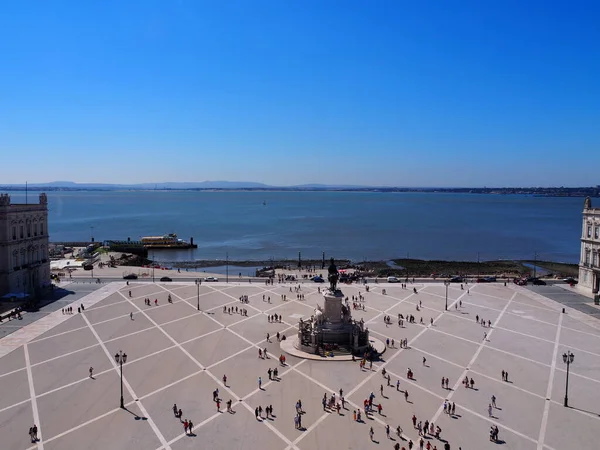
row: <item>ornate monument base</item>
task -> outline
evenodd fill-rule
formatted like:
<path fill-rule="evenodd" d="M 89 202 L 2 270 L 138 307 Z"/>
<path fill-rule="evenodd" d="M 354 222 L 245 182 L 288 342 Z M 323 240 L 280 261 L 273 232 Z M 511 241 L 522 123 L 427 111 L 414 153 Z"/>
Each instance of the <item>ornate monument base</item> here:
<path fill-rule="evenodd" d="M 323 307 L 317 305 L 314 315 L 308 320 L 300 319 L 298 337 L 294 343 L 295 349 L 308 353 L 322 355 L 332 354 L 337 355 L 354 355 L 360 357 L 366 352 L 370 350 L 369 333 L 362 320 L 358 322 L 352 319 L 349 305 L 345 302 L 343 293 L 338 289 L 334 290 L 323 290 L 324 302 Z"/>
<path fill-rule="evenodd" d="M 350 307 L 341 290 L 337 289 L 338 271 L 332 258 L 328 271 L 329 289 L 323 290 L 324 302 L 323 307 L 317 305 L 314 315 L 308 320 L 299 319 L 299 329 L 297 338 L 291 343 L 282 343 L 281 348 L 285 351 L 295 356 L 319 359 L 323 356 L 332 357 L 336 359 L 352 359 L 353 356 L 362 357 L 366 354 L 371 358 L 385 351 L 385 345 L 381 345 L 381 341 L 369 339 L 369 332 L 362 319 L 358 322 L 352 319 Z"/>

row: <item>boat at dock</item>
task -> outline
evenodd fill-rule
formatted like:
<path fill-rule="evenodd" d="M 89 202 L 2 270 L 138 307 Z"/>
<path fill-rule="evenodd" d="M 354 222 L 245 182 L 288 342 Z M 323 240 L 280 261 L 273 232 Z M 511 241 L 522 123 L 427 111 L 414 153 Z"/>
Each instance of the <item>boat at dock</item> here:
<path fill-rule="evenodd" d="M 197 248 L 197 245 L 193 243 L 193 237 L 189 242 L 178 238 L 176 234 L 171 233 L 161 236 L 150 236 L 142 237 L 140 241 L 143 247 L 149 249 L 178 249 Z"/>

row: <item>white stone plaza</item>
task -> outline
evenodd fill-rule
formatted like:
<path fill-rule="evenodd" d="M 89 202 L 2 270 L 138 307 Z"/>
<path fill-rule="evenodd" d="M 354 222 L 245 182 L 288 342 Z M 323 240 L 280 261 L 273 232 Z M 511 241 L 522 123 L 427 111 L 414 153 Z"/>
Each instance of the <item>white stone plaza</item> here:
<path fill-rule="evenodd" d="M 419 436 L 410 418 L 432 422 L 442 429 L 440 439 L 427 435 L 431 448 L 443 449 L 446 440 L 453 450 L 508 449 L 594 449 L 600 418 L 600 321 L 559 304 L 524 288 L 500 283 L 448 287 L 448 309 L 445 313 L 446 289 L 443 283 L 409 284 L 406 290 L 400 284 L 370 283 L 368 292 L 359 284 L 339 286 L 347 297 L 363 295 L 365 310 L 351 310 L 354 319 L 364 319 L 373 338 L 393 341 L 379 360 L 361 370 L 359 362 L 303 359 L 286 354 L 285 367 L 277 360 L 282 353 L 276 334 L 295 337 L 299 318 L 309 318 L 323 299 L 316 289 L 323 286 L 308 281 L 300 285 L 304 300 L 297 300 L 296 283 L 268 285 L 258 282 L 202 283 L 198 291 L 195 283 L 110 283 L 73 304 L 73 314 L 65 315 L 59 310 L 0 340 L 0 449 L 24 449 L 192 449 L 394 449 L 396 442 L 407 449 L 411 439 L 419 449 Z M 354 422 L 353 411 L 359 409 L 372 392 L 382 408 Z M 323 395 L 339 397 L 340 388 L 347 404 L 339 413 L 322 407 Z M 174 402 L 194 424 L 193 435 L 186 435 L 181 421 L 171 412 Z M 120 408 L 120 369 L 114 358 L 121 349 L 128 357 L 123 367 L 124 410 Z M 563 354 L 570 350 L 575 356 L 569 372 L 568 408 L 564 406 L 566 371 Z M 302 401 L 302 429 L 295 428 L 296 402 Z M 398 314 L 415 315 L 415 322 L 398 326 Z M 457 406 L 454 416 L 443 413 L 445 399 Z M 492 425 L 499 427 L 499 442 L 491 442 L 488 434 Z M 33 445 L 27 431 L 35 422 L 39 441 Z M 219 412 L 212 396 L 217 387 L 222 400 Z M 267 369 L 279 369 L 279 379 L 269 380 Z M 463 378 L 474 379 L 474 389 L 463 387 Z M 268 348 L 269 359 L 258 358 L 258 350 Z M 492 327 L 481 327 L 475 317 L 491 322 Z M 269 322 L 268 315 L 281 315 L 282 322 Z M 266 418 L 264 409 L 272 404 L 273 417 Z M 257 406 L 263 408 L 262 419 L 254 418 Z M 441 387 L 441 378 L 449 378 L 449 389 Z M 384 368 L 390 376 L 391 387 L 381 373 Z M 399 348 L 401 339 L 408 339 L 408 348 Z M 226 412 L 226 402 L 231 399 L 233 412 Z M 401 438 L 395 434 L 398 424 L 404 429 Z M 497 407 L 487 411 L 493 395 Z M 248 296 L 249 303 L 240 304 L 239 297 Z M 501 371 L 508 371 L 508 381 L 503 381 Z M 247 317 L 234 311 L 246 308 Z M 385 428 L 388 423 L 392 431 L 387 438 Z M 409 367 L 414 379 L 406 379 Z M 82 303 L 85 312 L 76 312 Z M 383 317 L 392 317 L 388 326 Z"/>

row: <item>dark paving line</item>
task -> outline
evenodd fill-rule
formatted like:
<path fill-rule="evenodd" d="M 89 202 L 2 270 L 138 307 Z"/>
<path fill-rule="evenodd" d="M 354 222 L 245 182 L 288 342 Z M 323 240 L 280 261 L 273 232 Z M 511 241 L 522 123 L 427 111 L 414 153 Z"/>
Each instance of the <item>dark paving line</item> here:
<path fill-rule="evenodd" d="M 561 289 L 546 289 L 542 286 L 536 288 L 527 286 L 526 289 L 532 292 L 537 293 L 557 302 L 566 306 L 568 306 L 597 319 L 600 319 L 600 310 L 590 305 L 594 300 L 574 292 L 566 292 Z"/>
<path fill-rule="evenodd" d="M 5 337 L 22 328 L 35 322 L 53 312 L 61 309 L 71 303 L 80 299 L 104 286 L 96 283 L 85 285 L 68 285 L 63 288 L 56 291 L 53 297 L 42 300 L 39 311 L 31 312 L 25 312 L 22 316 L 22 320 L 13 320 L 9 321 L 5 320 L 0 324 L 0 338 Z"/>

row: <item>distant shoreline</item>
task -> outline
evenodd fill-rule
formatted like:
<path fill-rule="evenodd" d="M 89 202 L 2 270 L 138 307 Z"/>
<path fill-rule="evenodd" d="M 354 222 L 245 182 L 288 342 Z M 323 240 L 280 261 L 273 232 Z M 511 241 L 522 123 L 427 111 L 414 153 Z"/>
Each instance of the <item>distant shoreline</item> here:
<path fill-rule="evenodd" d="M 366 270 L 373 271 L 380 276 L 429 276 L 436 273 L 440 277 L 444 276 L 467 275 L 472 276 L 477 274 L 519 276 L 534 272 L 533 265 L 550 273 L 561 276 L 578 276 L 578 264 L 549 261 L 516 260 L 482 261 L 457 261 L 435 260 L 405 259 L 394 259 L 390 261 L 367 261 L 360 263 L 353 263 L 349 260 L 335 260 L 338 267 L 353 266 L 362 267 Z M 283 260 L 201 260 L 195 261 L 161 262 L 161 264 L 183 269 L 188 268 L 196 269 L 225 266 L 226 265 L 240 267 L 289 267 L 293 269 L 298 268 L 298 260 L 281 259 Z M 329 259 L 325 260 L 324 269 L 322 260 L 301 260 L 302 267 L 317 267 L 317 271 L 325 271 L 329 265 Z"/>
<path fill-rule="evenodd" d="M 117 186 L 96 187 L 40 186 L 28 186 L 27 191 L 36 192 L 163 192 L 327 192 L 366 193 L 370 192 L 383 193 L 400 193 L 471 194 L 494 195 L 523 195 L 545 197 L 574 197 L 581 198 L 589 196 L 596 198 L 600 197 L 600 187 L 580 187 L 568 188 L 560 187 L 538 188 L 526 187 L 516 188 L 434 188 L 380 187 L 339 187 L 333 186 L 311 187 L 220 187 L 178 187 L 174 188 L 164 187 L 157 188 Z M 13 192 L 25 192 L 25 186 L 0 186 L 0 191 Z"/>

